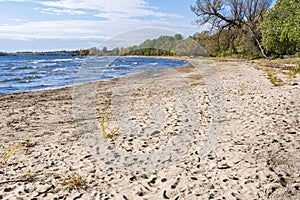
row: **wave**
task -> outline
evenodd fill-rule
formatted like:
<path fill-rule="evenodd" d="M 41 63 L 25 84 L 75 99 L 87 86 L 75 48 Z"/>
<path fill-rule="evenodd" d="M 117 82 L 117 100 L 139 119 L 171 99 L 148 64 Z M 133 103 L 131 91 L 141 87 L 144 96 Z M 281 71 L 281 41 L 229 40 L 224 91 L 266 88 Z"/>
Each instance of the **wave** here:
<path fill-rule="evenodd" d="M 2 69 L 5 70 L 9 70 L 7 71 L 11 70 L 14 70 L 18 68 L 16 67 L 6 67 Z"/>
<path fill-rule="evenodd" d="M 18 82 L 25 83 L 29 83 L 30 81 L 26 79 L 23 79 Z"/>
<path fill-rule="evenodd" d="M 31 74 L 48 74 L 50 72 L 44 71 L 36 71 L 34 72 L 29 73 Z"/>
<path fill-rule="evenodd" d="M 54 59 L 49 61 L 58 62 L 70 61 L 74 60 L 70 58 L 66 58 L 64 59 Z"/>
<path fill-rule="evenodd" d="M 39 66 L 46 68 L 50 68 L 57 65 L 57 63 L 53 63 L 47 62 L 48 63 L 43 63 Z"/>
<path fill-rule="evenodd" d="M 37 64 L 45 62 L 47 62 L 47 60 L 43 59 L 39 60 L 36 60 L 28 62 L 28 63 L 33 64 Z"/>
<path fill-rule="evenodd" d="M 69 85 L 73 85 L 75 80 L 81 83 L 102 80 L 108 80 L 148 70 L 158 69 L 162 69 L 184 65 L 189 63 L 181 61 L 148 58 L 132 57 L 123 57 L 119 58 L 105 57 L 91 57 L 87 58 L 75 57 L 74 58 L 54 57 L 45 58 L 37 57 L 29 60 L 26 58 L 21 62 L 13 59 L 6 63 L 1 63 L 0 73 L 1 93 L 9 93 L 27 91 L 31 91 L 39 89 L 53 89 Z M 152 77 L 158 76 L 159 74 L 153 72 Z"/>
<path fill-rule="evenodd" d="M 63 71 L 67 69 L 68 68 L 56 68 L 50 71 L 53 71 L 51 72 Z"/>
<path fill-rule="evenodd" d="M 18 67 L 15 69 L 19 70 L 23 70 L 32 69 L 36 69 L 36 66 L 21 66 L 23 67 Z"/>

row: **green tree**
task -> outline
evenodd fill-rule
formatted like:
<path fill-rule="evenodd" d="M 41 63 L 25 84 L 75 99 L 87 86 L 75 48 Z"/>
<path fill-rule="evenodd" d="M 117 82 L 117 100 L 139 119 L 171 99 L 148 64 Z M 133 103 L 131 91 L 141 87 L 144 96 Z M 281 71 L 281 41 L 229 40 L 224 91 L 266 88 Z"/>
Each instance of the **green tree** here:
<path fill-rule="evenodd" d="M 104 54 L 107 53 L 107 47 L 103 47 L 102 50 L 102 51 Z"/>
<path fill-rule="evenodd" d="M 261 27 L 262 31 L 262 42 L 264 46 L 269 53 L 276 54 L 294 54 L 300 51 L 300 0 L 278 0 L 276 4 L 266 16 L 263 23 Z"/>
<path fill-rule="evenodd" d="M 184 37 L 180 34 L 175 34 L 174 36 L 175 40 L 182 40 L 183 38 Z"/>
<path fill-rule="evenodd" d="M 120 51 L 121 50 L 117 47 L 113 49 L 113 55 L 117 55 L 115 56 L 119 55 Z"/>

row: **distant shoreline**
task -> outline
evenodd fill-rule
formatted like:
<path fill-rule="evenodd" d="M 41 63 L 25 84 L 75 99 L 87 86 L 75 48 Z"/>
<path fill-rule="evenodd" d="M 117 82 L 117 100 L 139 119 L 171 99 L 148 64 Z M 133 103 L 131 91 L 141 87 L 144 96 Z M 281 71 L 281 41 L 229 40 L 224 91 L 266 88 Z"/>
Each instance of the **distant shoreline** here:
<path fill-rule="evenodd" d="M 0 56 L 78 56 L 78 50 L 71 51 L 67 51 L 64 50 L 60 51 L 55 51 L 37 52 L 26 51 L 22 52 L 14 52 L 10 53 L 6 52 L 0 52 Z"/>
<path fill-rule="evenodd" d="M 139 57 L 143 57 L 156 58 L 154 57 L 161 58 L 165 58 L 180 59 L 183 57 L 181 56 L 175 55 L 171 56 L 171 55 L 166 56 L 162 55 L 161 56 L 155 55 L 101 55 L 97 56 L 93 55 L 79 55 L 79 50 L 74 50 L 76 51 L 58 51 L 40 52 L 14 52 L 10 53 L 6 52 L 0 52 L 0 56 L 74 56 L 83 57 L 87 56 L 98 57 L 107 57 L 114 56 L 112 57 L 118 56 L 122 56 Z"/>

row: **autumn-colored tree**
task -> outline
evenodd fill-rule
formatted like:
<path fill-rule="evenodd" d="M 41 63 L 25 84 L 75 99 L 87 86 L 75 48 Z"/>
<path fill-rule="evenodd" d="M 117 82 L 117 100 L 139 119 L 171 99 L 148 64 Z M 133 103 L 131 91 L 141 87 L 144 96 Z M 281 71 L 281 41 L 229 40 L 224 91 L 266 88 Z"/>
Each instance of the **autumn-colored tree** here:
<path fill-rule="evenodd" d="M 213 30 L 220 33 L 219 36 L 221 36 L 221 34 L 225 30 L 234 30 L 230 35 L 232 36 L 230 43 L 233 44 L 238 35 L 233 35 L 232 33 L 242 31 L 243 34 L 249 36 L 249 32 L 252 38 L 254 38 L 249 41 L 255 41 L 255 45 L 259 48 L 264 56 L 267 57 L 260 43 L 260 33 L 258 29 L 258 26 L 261 22 L 266 11 L 271 7 L 273 0 L 196 0 L 196 6 L 191 6 L 191 10 L 196 14 L 198 18 L 197 23 L 200 25 L 204 25 L 211 24 L 211 30 Z"/>

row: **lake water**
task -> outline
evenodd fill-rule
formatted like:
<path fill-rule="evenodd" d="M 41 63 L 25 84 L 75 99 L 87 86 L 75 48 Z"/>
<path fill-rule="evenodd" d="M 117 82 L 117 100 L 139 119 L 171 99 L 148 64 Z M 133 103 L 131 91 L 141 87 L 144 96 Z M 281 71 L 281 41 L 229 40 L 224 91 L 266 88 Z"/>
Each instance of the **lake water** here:
<path fill-rule="evenodd" d="M 0 56 L 0 94 L 6 94 L 20 92 L 59 88 L 76 84 L 90 82 L 100 80 L 108 80 L 148 70 L 156 70 L 187 65 L 190 64 L 185 61 L 162 58 L 138 57 L 77 57 L 55 56 Z"/>

